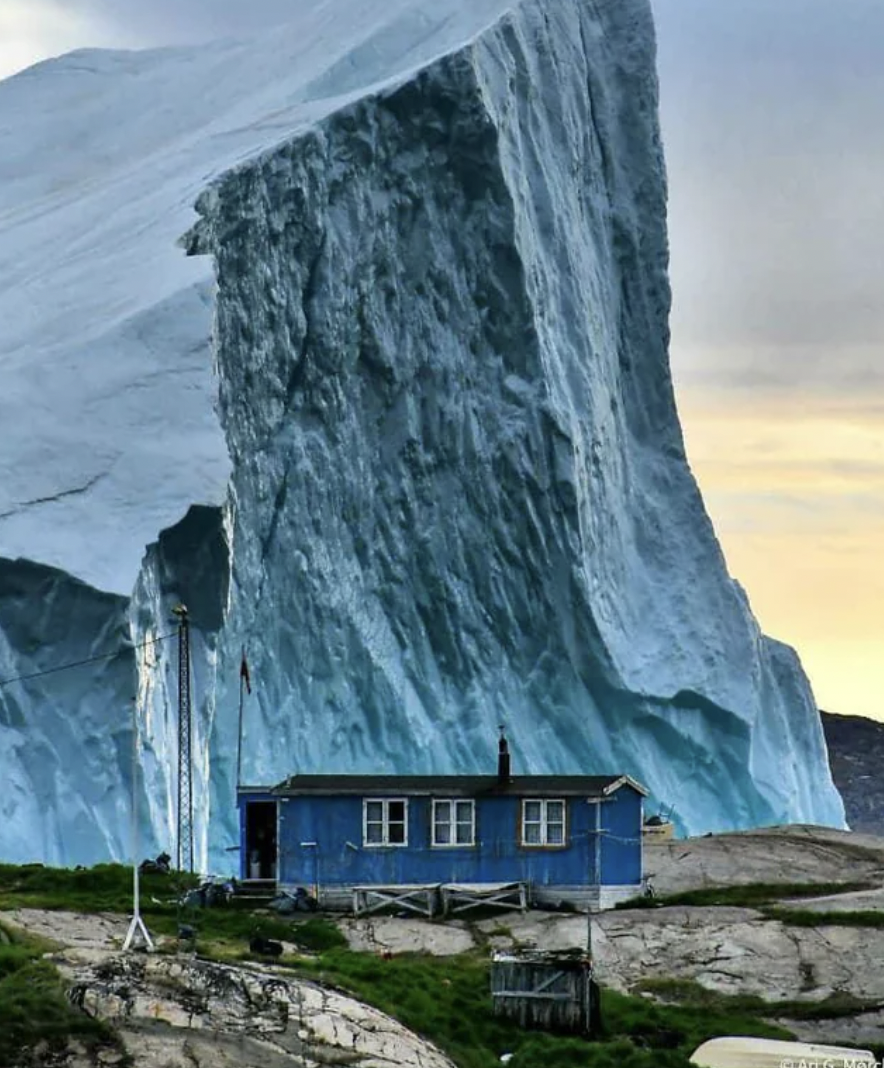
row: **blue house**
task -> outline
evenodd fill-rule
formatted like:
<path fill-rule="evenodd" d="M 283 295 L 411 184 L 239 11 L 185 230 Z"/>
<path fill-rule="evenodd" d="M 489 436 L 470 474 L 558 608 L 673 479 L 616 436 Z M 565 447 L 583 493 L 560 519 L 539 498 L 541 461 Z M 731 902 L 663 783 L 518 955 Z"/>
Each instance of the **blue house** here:
<path fill-rule="evenodd" d="M 642 876 L 643 787 L 626 775 L 588 776 L 511 776 L 507 741 L 501 737 L 497 776 L 297 775 L 272 788 L 244 787 L 239 789 L 241 879 L 272 882 L 281 890 L 308 889 L 325 907 L 368 911 L 389 903 L 432 914 L 439 903 L 452 912 L 483 901 L 493 904 L 567 904 L 605 908 L 640 892 Z"/>

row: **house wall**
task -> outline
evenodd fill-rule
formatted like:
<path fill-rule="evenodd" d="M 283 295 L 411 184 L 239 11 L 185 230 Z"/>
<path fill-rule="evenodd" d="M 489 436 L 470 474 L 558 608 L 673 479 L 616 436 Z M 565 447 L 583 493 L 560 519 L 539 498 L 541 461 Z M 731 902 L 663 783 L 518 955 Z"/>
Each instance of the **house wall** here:
<path fill-rule="evenodd" d="M 431 847 L 431 797 L 408 798 L 408 846 L 367 847 L 363 846 L 363 799 L 359 796 L 304 796 L 280 799 L 279 842 L 279 880 L 281 884 L 321 888 L 401 884 L 529 882 L 543 897 L 543 888 L 582 887 L 595 883 L 612 888 L 636 887 L 641 881 L 641 795 L 626 785 L 601 804 L 601 835 L 596 849 L 596 804 L 579 798 L 567 798 L 568 842 L 566 848 L 526 848 L 519 846 L 521 798 L 493 797 L 477 800 L 476 847 Z M 243 796 L 242 801 L 266 799 L 267 794 Z M 244 804 L 241 809 L 241 834 L 245 829 Z M 601 879 L 595 866 L 601 861 Z"/>
<path fill-rule="evenodd" d="M 602 818 L 605 833 L 601 834 L 601 860 L 603 877 L 600 881 L 602 885 L 615 885 L 628 886 L 640 884 L 642 876 L 642 844 L 643 796 L 629 786 L 625 786 L 616 791 L 602 807 Z"/>

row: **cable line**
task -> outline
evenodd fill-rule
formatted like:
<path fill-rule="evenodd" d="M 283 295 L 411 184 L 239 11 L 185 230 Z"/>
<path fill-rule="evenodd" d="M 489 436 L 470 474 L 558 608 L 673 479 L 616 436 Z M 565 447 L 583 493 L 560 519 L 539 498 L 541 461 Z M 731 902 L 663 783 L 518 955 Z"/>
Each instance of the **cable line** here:
<path fill-rule="evenodd" d="M 0 679 L 0 687 L 4 687 L 14 683 L 31 680 L 55 673 L 90 664 L 113 659 L 122 654 L 131 651 L 133 652 L 175 637 L 178 632 L 173 632 L 147 640 L 137 645 L 124 646 L 114 652 L 91 657 L 35 672 L 5 679 Z"/>

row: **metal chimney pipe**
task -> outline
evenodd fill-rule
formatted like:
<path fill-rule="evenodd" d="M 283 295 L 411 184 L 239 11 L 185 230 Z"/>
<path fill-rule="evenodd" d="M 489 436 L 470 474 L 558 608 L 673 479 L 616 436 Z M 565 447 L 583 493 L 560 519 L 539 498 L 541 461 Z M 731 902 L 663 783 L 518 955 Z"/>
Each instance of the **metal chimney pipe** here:
<path fill-rule="evenodd" d="M 500 726 L 500 733 L 498 759 L 498 784 L 503 785 L 508 784 L 511 779 L 511 760 L 507 740 L 504 733 L 504 727 Z"/>

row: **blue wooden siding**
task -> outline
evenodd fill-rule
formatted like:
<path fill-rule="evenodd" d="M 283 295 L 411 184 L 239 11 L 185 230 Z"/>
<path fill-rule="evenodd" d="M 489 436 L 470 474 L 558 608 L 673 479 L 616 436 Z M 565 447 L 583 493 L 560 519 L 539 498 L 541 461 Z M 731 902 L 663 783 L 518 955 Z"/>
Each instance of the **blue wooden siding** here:
<path fill-rule="evenodd" d="M 642 857 L 641 840 L 643 816 L 643 796 L 627 785 L 614 792 L 602 806 L 601 812 L 604 830 L 601 839 L 601 849 L 602 885 L 633 885 L 642 882 Z"/>
<path fill-rule="evenodd" d="M 601 836 L 596 836 L 597 803 L 578 798 L 567 798 L 567 847 L 549 849 L 526 848 L 520 845 L 521 798 L 512 796 L 476 798 L 476 847 L 432 847 L 432 797 L 408 797 L 408 846 L 366 847 L 363 843 L 363 797 L 354 795 L 332 796 L 306 795 L 279 799 L 279 881 L 286 884 L 333 887 L 360 884 L 408 884 L 458 882 L 502 882 L 525 881 L 540 886 L 568 886 L 598 884 L 611 886 L 639 884 L 641 879 L 641 795 L 626 784 L 600 804 Z M 244 812 L 247 801 L 270 799 L 269 793 L 241 796 L 241 835 L 245 834 Z"/>

